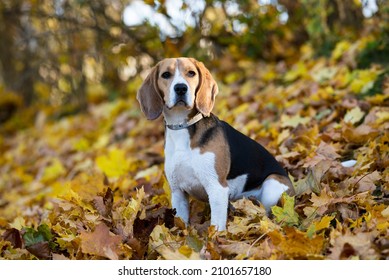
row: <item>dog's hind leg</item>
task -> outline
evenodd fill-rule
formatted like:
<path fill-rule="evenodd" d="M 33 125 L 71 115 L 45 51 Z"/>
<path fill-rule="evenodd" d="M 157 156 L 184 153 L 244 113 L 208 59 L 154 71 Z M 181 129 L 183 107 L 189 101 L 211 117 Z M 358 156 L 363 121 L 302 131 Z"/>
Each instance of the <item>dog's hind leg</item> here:
<path fill-rule="evenodd" d="M 283 192 L 286 192 L 289 188 L 288 186 L 282 183 L 277 180 L 272 178 L 267 178 L 264 182 L 260 188 L 254 189 L 243 193 L 233 198 L 235 199 L 254 197 L 262 203 L 265 208 L 267 213 L 269 213 L 272 206 L 277 204 Z"/>

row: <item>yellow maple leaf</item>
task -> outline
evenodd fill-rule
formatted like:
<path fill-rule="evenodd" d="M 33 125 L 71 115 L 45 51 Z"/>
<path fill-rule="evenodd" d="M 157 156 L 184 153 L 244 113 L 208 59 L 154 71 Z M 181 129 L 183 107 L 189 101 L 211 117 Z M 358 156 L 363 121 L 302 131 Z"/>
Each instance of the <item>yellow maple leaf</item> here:
<path fill-rule="evenodd" d="M 130 163 L 126 157 L 124 151 L 116 148 L 114 148 L 109 151 L 108 155 L 102 155 L 97 157 L 95 162 L 99 169 L 103 172 L 109 177 L 118 177 L 124 175 L 129 171 L 130 167 Z"/>
<path fill-rule="evenodd" d="M 53 182 L 50 187 L 51 187 L 51 189 L 50 196 L 54 197 L 63 198 L 69 200 L 70 200 L 71 196 L 70 191 L 71 193 L 71 186 L 68 182 L 64 184 L 65 183 L 57 182 Z"/>
<path fill-rule="evenodd" d="M 48 182 L 53 180 L 57 178 L 62 175 L 64 175 L 66 171 L 64 167 L 59 159 L 55 158 L 56 159 L 53 159 L 52 163 L 45 168 L 41 179 L 42 182 Z"/>
<path fill-rule="evenodd" d="M 69 194 L 73 197 L 77 196 L 81 199 L 87 201 L 91 200 L 99 193 L 103 193 L 107 188 L 104 182 L 104 176 L 101 174 L 91 174 L 81 173 L 74 179 L 69 183 L 71 189 Z"/>
<path fill-rule="evenodd" d="M 318 235 L 313 238 L 307 237 L 305 233 L 298 230 L 298 229 L 291 227 L 285 227 L 285 236 L 278 231 L 273 231 L 269 233 L 269 237 L 271 238 L 272 242 L 277 248 L 280 251 L 284 254 L 289 258 L 299 258 L 303 257 L 306 258 L 310 256 L 313 258 L 320 258 L 320 254 L 321 254 L 324 247 L 324 239 L 322 236 Z"/>
<path fill-rule="evenodd" d="M 313 237 L 313 234 L 323 229 L 325 229 L 329 228 L 330 224 L 330 223 L 334 218 L 334 216 L 329 216 L 325 215 L 327 216 L 323 216 L 320 221 L 317 221 L 312 224 L 311 225 L 308 229 L 307 232 L 307 236 L 311 238 Z"/>

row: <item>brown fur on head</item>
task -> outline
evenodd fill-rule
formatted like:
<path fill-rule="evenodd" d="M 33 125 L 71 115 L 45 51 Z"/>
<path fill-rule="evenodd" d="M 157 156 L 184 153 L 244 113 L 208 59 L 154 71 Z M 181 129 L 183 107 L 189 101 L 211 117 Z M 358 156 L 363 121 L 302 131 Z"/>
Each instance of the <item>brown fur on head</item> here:
<path fill-rule="evenodd" d="M 146 78 L 137 94 L 137 98 L 143 111 L 148 119 L 153 120 L 160 116 L 165 105 L 169 110 L 178 105 L 174 102 L 175 98 L 174 85 L 179 82 L 183 82 L 188 86 L 187 99 L 184 106 L 189 110 L 195 108 L 205 116 L 209 116 L 214 104 L 215 98 L 218 92 L 218 88 L 216 83 L 212 76 L 202 63 L 192 58 L 169 58 L 163 60 L 153 67 L 150 73 Z"/>
<path fill-rule="evenodd" d="M 205 116 L 209 116 L 214 106 L 215 98 L 218 93 L 218 87 L 209 70 L 205 67 L 203 63 L 191 58 L 190 60 L 195 64 L 200 76 L 200 81 L 197 89 L 196 102 L 196 106 L 199 111 Z"/>
<path fill-rule="evenodd" d="M 141 86 L 137 93 L 137 99 L 140 104 L 141 109 L 146 116 L 148 120 L 153 120 L 159 117 L 162 112 L 163 107 L 163 103 L 161 95 L 157 85 L 158 71 L 158 64 L 153 67 Z"/>

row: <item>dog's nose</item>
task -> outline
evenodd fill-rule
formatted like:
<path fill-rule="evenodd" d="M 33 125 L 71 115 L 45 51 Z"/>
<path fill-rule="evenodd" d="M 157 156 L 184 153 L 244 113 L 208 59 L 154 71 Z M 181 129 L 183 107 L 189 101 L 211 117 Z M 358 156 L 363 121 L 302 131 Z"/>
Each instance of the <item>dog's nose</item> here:
<path fill-rule="evenodd" d="M 177 95 L 181 96 L 187 93 L 188 88 L 186 84 L 180 83 L 179 83 L 174 86 L 174 90 Z"/>

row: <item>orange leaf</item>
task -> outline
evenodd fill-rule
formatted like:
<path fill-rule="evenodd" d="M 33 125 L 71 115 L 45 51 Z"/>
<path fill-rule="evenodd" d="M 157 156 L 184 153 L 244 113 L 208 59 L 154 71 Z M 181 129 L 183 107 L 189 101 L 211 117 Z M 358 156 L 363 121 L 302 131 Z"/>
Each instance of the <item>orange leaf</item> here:
<path fill-rule="evenodd" d="M 270 232 L 269 235 L 274 245 L 278 247 L 279 250 L 289 258 L 299 258 L 303 257 L 306 258 L 310 256 L 317 258 L 321 253 L 324 247 L 324 239 L 322 236 L 318 235 L 313 238 L 309 238 L 305 233 L 300 231 L 293 227 L 285 227 L 285 235 L 281 234 L 277 231 Z"/>

